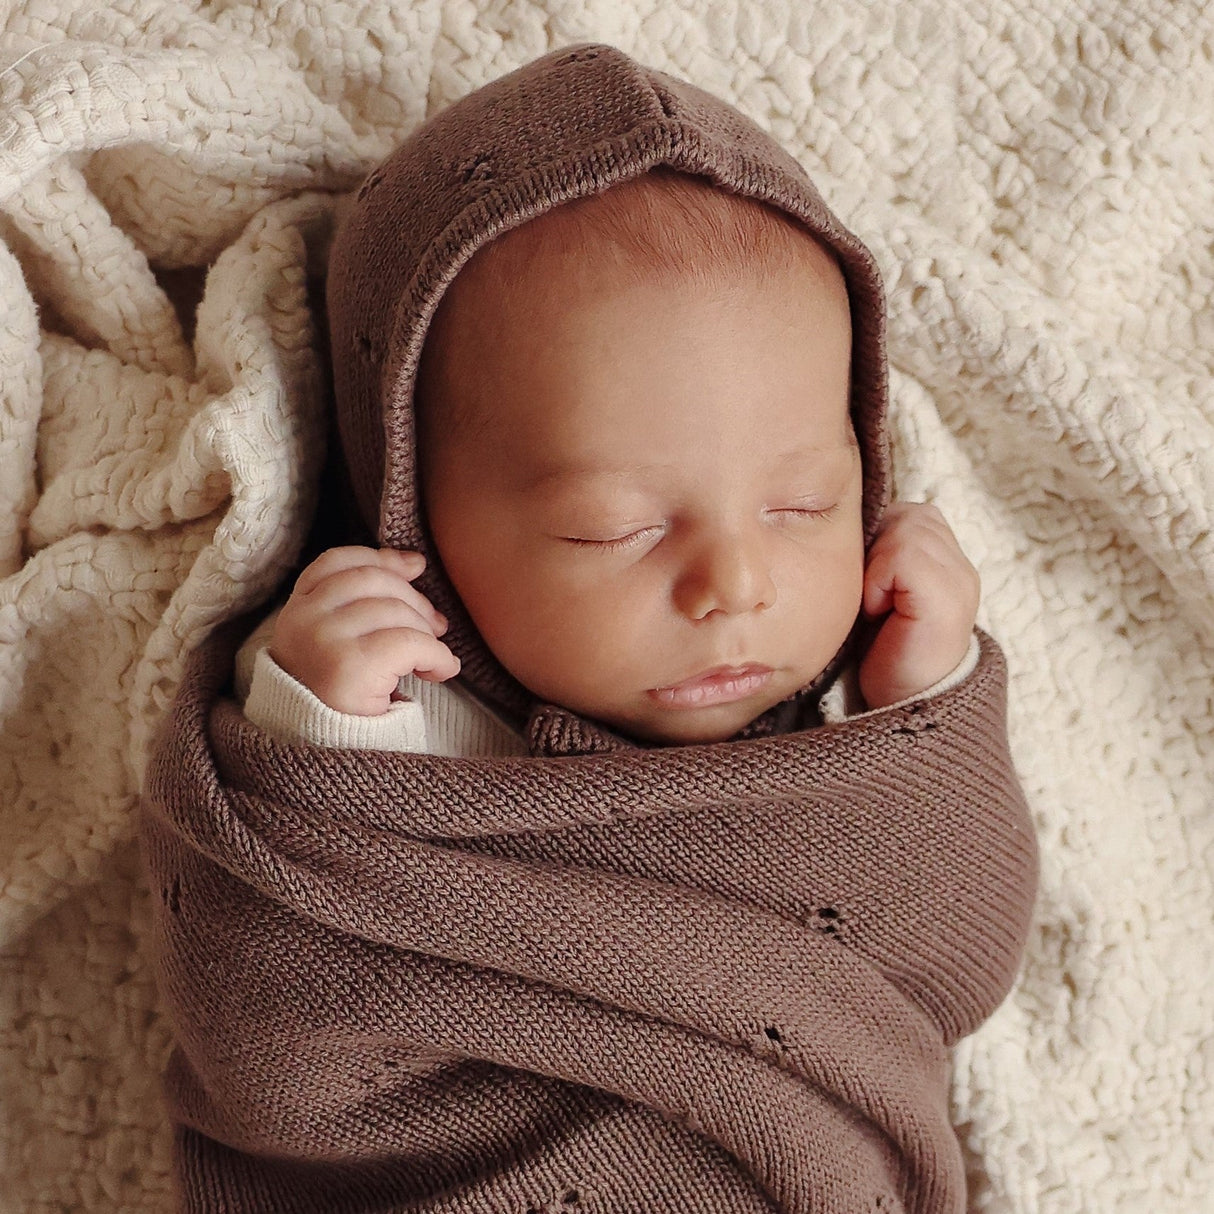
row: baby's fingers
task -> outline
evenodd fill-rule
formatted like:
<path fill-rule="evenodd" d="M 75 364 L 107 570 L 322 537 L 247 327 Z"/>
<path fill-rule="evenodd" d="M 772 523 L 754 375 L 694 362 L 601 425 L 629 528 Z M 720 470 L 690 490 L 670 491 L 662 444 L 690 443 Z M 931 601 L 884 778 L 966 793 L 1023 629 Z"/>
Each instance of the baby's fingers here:
<path fill-rule="evenodd" d="M 391 675 L 393 682 L 412 673 L 429 681 L 444 681 L 459 673 L 460 663 L 447 645 L 438 639 L 427 615 L 422 615 L 398 599 L 361 599 L 332 614 L 330 626 L 335 634 L 345 639 L 348 647 L 357 651 L 357 662 L 383 676 Z"/>
<path fill-rule="evenodd" d="M 410 580 L 417 577 L 425 568 L 425 558 L 419 552 L 352 545 L 347 545 L 326 550 L 302 571 L 295 583 L 294 594 L 310 595 L 319 585 L 335 575 L 355 570 L 379 570 Z"/>
<path fill-rule="evenodd" d="M 899 503 L 892 508 L 872 546 L 865 568 L 863 611 L 872 618 L 892 611 L 907 619 L 920 619 L 944 609 L 947 614 L 963 614 L 976 609 L 980 590 L 977 571 L 964 554 L 950 526 L 936 508 L 923 503 Z"/>
<path fill-rule="evenodd" d="M 445 629 L 445 621 L 438 617 L 443 626 L 436 626 L 434 611 L 424 599 L 419 607 L 393 594 L 358 598 L 317 615 L 311 626 L 311 632 L 318 647 L 336 647 L 380 631 L 401 628 L 410 629 L 437 636 Z"/>
<path fill-rule="evenodd" d="M 446 644 L 429 633 L 406 627 L 384 629 L 360 637 L 359 644 L 366 661 L 378 670 L 392 673 L 397 679 L 410 673 L 427 681 L 440 682 L 452 678 L 460 672 L 460 662 Z"/>
<path fill-rule="evenodd" d="M 297 583 L 290 602 L 292 611 L 316 616 L 343 611 L 359 600 L 393 598 L 400 600 L 426 619 L 431 630 L 441 635 L 448 625 L 446 619 L 408 579 L 424 569 L 424 559 L 415 553 L 401 554 L 385 549 L 383 558 L 374 550 L 330 550 L 343 555 L 318 568 L 316 563 L 308 568 Z M 358 552 L 369 552 L 380 558 L 373 561 L 359 559 Z M 415 562 L 404 558 L 415 557 Z"/>
<path fill-rule="evenodd" d="M 902 550 L 892 548 L 874 554 L 865 571 L 862 606 L 865 615 L 875 618 L 892 611 L 906 618 L 918 618 L 924 613 L 925 607 L 921 581 L 916 581 L 913 569 L 907 571 L 905 554 Z"/>

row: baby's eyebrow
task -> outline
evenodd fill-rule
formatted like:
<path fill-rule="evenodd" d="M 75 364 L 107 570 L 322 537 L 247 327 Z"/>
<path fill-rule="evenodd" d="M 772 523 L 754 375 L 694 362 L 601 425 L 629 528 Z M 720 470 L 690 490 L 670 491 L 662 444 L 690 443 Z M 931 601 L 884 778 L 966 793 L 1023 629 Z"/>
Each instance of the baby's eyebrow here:
<path fill-rule="evenodd" d="M 803 444 L 785 453 L 782 458 L 798 458 L 805 457 L 826 456 L 843 452 L 850 452 L 855 446 L 849 437 L 844 437 L 835 442 Z"/>
<path fill-rule="evenodd" d="M 630 490 L 638 489 L 636 474 L 655 473 L 679 468 L 680 460 L 672 458 L 614 466 L 588 462 L 547 462 L 528 472 L 520 481 L 520 487 L 527 493 L 557 492 L 566 487 L 574 489 L 599 482 L 607 484 L 626 482 L 625 487 Z M 854 457 L 858 450 L 856 443 L 842 439 L 836 443 L 804 444 L 790 450 L 765 457 L 765 462 L 775 466 L 802 466 L 812 471 L 840 462 L 840 456 Z"/>
<path fill-rule="evenodd" d="M 811 469 L 842 463 L 842 457 L 846 456 L 849 462 L 858 452 L 858 444 L 849 440 L 842 440 L 836 443 L 804 445 L 772 458 L 772 464 L 805 466 Z"/>
<path fill-rule="evenodd" d="M 637 472 L 654 471 L 675 466 L 675 461 L 655 462 L 616 467 L 586 464 L 550 464 L 542 466 L 522 481 L 522 488 L 527 491 L 557 490 L 565 484 L 575 488 L 580 484 L 598 481 L 619 482 Z"/>

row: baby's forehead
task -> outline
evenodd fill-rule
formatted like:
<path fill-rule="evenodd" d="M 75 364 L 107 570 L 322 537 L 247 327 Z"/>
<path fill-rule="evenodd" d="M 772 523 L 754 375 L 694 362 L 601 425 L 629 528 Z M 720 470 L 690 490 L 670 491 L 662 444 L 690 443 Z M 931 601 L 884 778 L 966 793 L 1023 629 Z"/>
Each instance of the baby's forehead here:
<path fill-rule="evenodd" d="M 520 374 L 520 361 L 535 358 L 557 368 L 551 356 L 558 345 L 573 342 L 583 350 L 591 340 L 586 313 L 621 290 L 628 302 L 670 293 L 672 305 L 754 288 L 794 301 L 797 311 L 820 318 L 824 328 L 838 334 L 844 363 L 850 343 L 850 307 L 845 280 L 834 256 L 794 218 L 772 206 L 721 189 L 698 177 L 659 169 L 588 198 L 564 204 L 501 235 L 480 248 L 459 272 L 440 302 L 426 336 L 417 388 L 416 405 L 432 436 L 467 430 L 496 411 L 485 408 L 500 395 L 501 376 Z"/>
<path fill-rule="evenodd" d="M 700 177 L 660 167 L 587 198 L 566 202 L 498 236 L 476 252 L 456 278 L 453 303 L 476 292 L 514 293 L 545 278 L 611 274 L 629 281 L 677 285 L 688 280 L 721 280 L 775 270 L 804 271 L 807 280 L 846 300 L 846 284 L 834 254 L 792 216 L 774 206 L 720 188 Z"/>

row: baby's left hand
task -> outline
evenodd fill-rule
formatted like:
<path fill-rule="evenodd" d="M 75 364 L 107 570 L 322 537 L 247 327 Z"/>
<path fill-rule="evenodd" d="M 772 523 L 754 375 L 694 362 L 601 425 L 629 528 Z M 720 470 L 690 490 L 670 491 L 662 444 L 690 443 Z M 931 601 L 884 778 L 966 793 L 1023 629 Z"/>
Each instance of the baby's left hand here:
<path fill-rule="evenodd" d="M 865 572 L 862 611 L 872 619 L 886 615 L 859 667 L 860 690 L 870 710 L 915 697 L 949 674 L 960 664 L 969 646 L 980 596 L 979 575 L 962 551 L 948 523 L 936 507 L 925 503 L 892 503 L 869 552 Z"/>

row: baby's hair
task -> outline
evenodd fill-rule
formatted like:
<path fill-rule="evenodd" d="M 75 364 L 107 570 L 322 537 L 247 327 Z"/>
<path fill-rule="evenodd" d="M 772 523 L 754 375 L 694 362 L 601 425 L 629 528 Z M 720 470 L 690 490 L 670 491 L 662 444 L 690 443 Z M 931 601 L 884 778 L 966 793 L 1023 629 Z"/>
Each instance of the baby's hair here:
<path fill-rule="evenodd" d="M 806 258 L 831 265 L 835 258 L 784 211 L 711 184 L 708 180 L 661 166 L 603 192 L 565 204 L 489 243 L 472 258 L 482 273 L 506 285 L 542 250 L 546 256 L 558 251 L 573 266 L 617 269 L 625 279 L 648 282 L 667 274 L 691 281 L 720 281 L 744 271 Z"/>
<path fill-rule="evenodd" d="M 472 291 L 505 304 L 498 316 L 508 316 L 511 326 L 525 326 L 536 305 L 531 269 L 541 257 L 548 266 L 557 258 L 567 274 L 607 271 L 624 286 L 669 280 L 727 288 L 730 281 L 753 280 L 781 267 L 798 266 L 812 279 L 836 283 L 844 308 L 848 305 L 837 258 L 789 215 L 756 199 L 729 192 L 701 178 L 661 166 L 600 193 L 566 203 L 498 237 L 479 249 L 460 271 L 439 304 L 426 339 L 414 397 L 423 444 L 471 422 L 467 409 L 440 389 L 440 380 L 449 380 L 450 368 L 439 369 L 450 340 L 452 318 Z"/>

